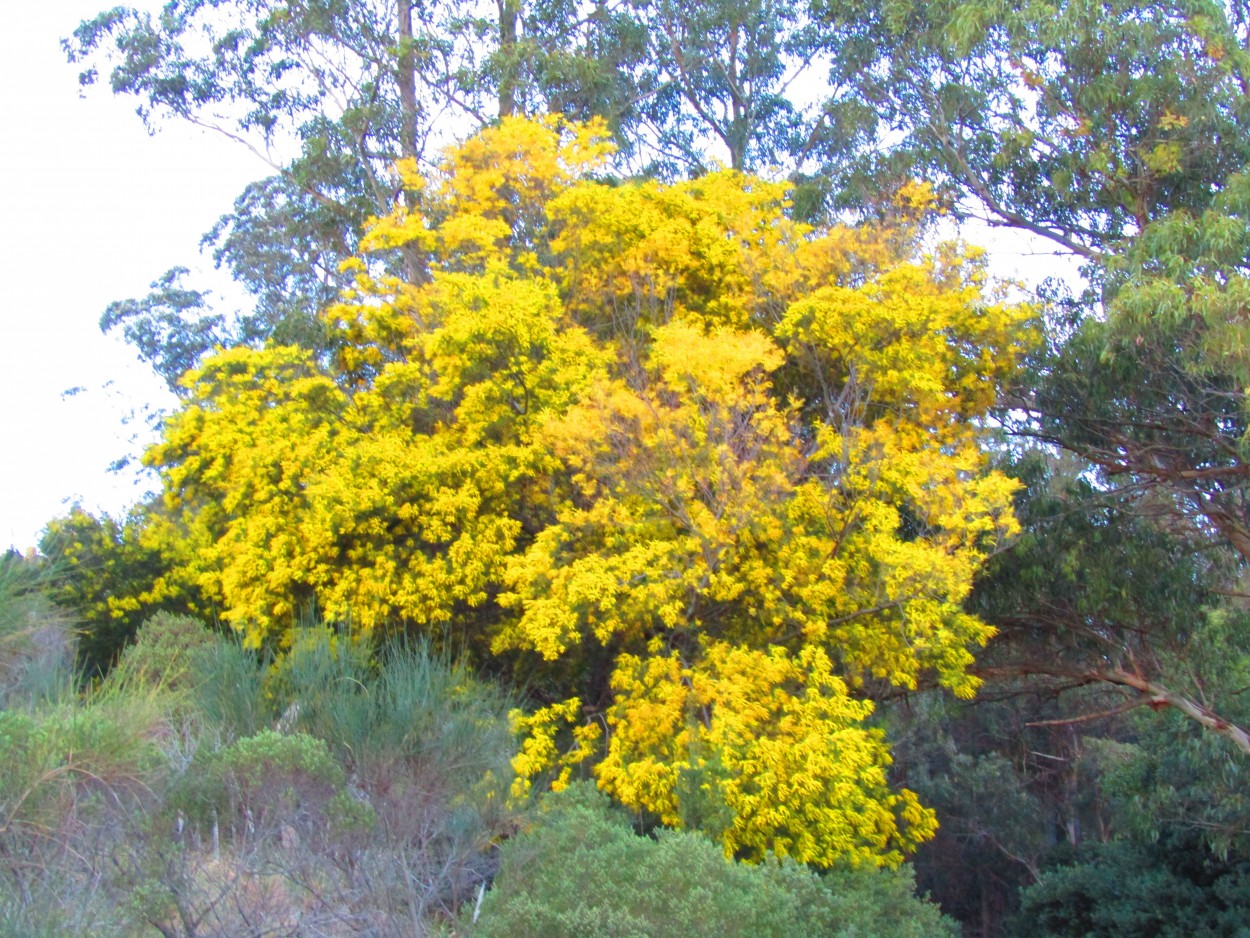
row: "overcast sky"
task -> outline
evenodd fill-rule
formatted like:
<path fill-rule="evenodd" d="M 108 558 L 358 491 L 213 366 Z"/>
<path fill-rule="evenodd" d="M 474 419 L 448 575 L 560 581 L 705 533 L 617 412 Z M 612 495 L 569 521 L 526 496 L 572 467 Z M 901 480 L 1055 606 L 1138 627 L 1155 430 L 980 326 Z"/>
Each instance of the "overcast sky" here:
<path fill-rule="evenodd" d="M 120 513 L 143 493 L 136 474 L 108 474 L 108 464 L 136 449 L 130 439 L 145 428 L 141 414 L 127 424 L 131 412 L 169 403 L 162 386 L 121 341 L 101 335 L 97 322 L 109 301 L 146 294 L 148 284 L 172 265 L 195 264 L 199 237 L 224 212 L 247 181 L 266 175 L 262 162 L 227 141 L 187 128 L 171 127 L 149 138 L 129 101 L 114 99 L 106 88 L 93 88 L 80 99 L 75 68 L 67 64 L 58 44 L 82 20 L 113 4 L 110 0 L 57 0 L 14 6 L 0 37 L 0 94 L 3 98 L 0 162 L 4 187 L 0 196 L 0 490 L 0 546 L 33 546 L 43 525 L 77 499 L 86 507 Z M 70 398 L 61 395 L 75 386 L 85 389 Z"/>

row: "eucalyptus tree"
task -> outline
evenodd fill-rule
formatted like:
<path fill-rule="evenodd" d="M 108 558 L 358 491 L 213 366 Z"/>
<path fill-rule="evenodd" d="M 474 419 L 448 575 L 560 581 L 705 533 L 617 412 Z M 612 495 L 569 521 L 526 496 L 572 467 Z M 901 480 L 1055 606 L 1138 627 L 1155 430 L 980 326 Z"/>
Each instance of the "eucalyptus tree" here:
<path fill-rule="evenodd" d="M 1205 208 L 1228 174 L 1240 170 L 1250 156 L 1250 142 L 1244 133 L 1250 114 L 1243 58 L 1247 36 L 1244 10 L 1202 0 L 1110 0 L 1030 0 L 1026 3 L 904 0 L 883 5 L 852 0 L 817 0 L 815 15 L 828 45 L 837 47 L 829 111 L 856 132 L 890 145 L 865 151 L 864 162 L 942 182 L 964 213 L 982 215 L 989 223 L 1025 229 L 1080 257 L 1096 260 L 1169 210 Z"/>
<path fill-rule="evenodd" d="M 193 0 L 167 3 L 158 13 L 119 6 L 81 24 L 63 45 L 84 86 L 106 81 L 114 93 L 135 98 L 139 115 L 152 131 L 171 121 L 184 121 L 220 133 L 255 152 L 273 172 L 248 186 L 201 243 L 253 298 L 254 307 L 237 318 L 223 315 L 206 292 L 184 284 L 185 271 L 171 270 L 157 279 L 146 297 L 111 304 L 101 320 L 104 330 L 120 329 L 173 388 L 181 374 L 216 344 L 254 343 L 272 338 L 323 350 L 328 339 L 317 313 L 351 281 L 338 267 L 353 252 L 367 222 L 409 198 L 393 169 L 397 160 L 409 159 L 426 168 L 437 163 L 444 145 L 514 111 L 556 108 L 577 115 L 612 114 L 617 126 L 629 119 L 628 60 L 637 46 L 622 12 L 557 0 L 525 7 L 517 0 L 502 0 L 494 7 L 408 0 Z M 394 260 L 407 280 L 421 279 L 423 260 L 412 251 Z"/>

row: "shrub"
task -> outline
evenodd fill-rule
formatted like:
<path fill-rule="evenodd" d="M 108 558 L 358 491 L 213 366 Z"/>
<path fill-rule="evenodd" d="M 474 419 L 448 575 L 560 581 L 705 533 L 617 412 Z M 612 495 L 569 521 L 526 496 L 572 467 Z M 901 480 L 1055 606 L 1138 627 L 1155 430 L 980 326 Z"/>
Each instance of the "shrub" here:
<path fill-rule="evenodd" d="M 81 703 L 72 697 L 36 710 L 0 710 L 0 878 L 13 893 L 0 899 L 0 921 L 21 922 L 33 915 L 44 922 L 53 921 L 56 896 L 77 896 L 83 900 L 99 886 L 99 872 L 110 849 L 124 839 L 133 819 L 147 812 L 161 787 L 164 762 L 156 742 L 163 728 L 161 715 L 148 698 L 129 699 L 114 697 Z M 71 934 L 76 930 L 74 909 L 60 908 L 61 934 Z"/>
<path fill-rule="evenodd" d="M 867 938 L 922 938 L 958 935 L 954 924 L 942 918 L 936 907 L 913 896 L 910 873 L 874 870 L 835 870 L 823 877 L 789 861 L 750 865 L 726 859 L 720 847 L 698 834 L 660 830 L 654 838 L 636 835 L 626 814 L 612 808 L 607 798 L 584 782 L 544 799 L 543 813 L 535 827 L 505 846 L 500 876 L 482 903 L 473 938 L 512 936 L 650 938 L 691 935 L 796 938 L 809 935 Z"/>
<path fill-rule="evenodd" d="M 1250 862 L 1244 858 L 1220 858 L 1196 837 L 1166 836 L 1152 845 L 1125 841 L 1086 846 L 1078 863 L 1053 868 L 1043 874 L 1037 883 L 1022 891 L 1022 907 L 1015 934 L 1032 938 L 1116 938 L 1123 935 L 1148 935 L 1157 938 L 1250 938 Z"/>
<path fill-rule="evenodd" d="M 346 775 L 324 742 L 304 734 L 285 735 L 269 729 L 206 755 L 199 754 L 171 794 L 169 806 L 203 830 L 219 824 L 222 831 L 238 836 L 239 832 L 270 834 L 293 831 L 304 843 L 318 843 L 344 829 L 370 824 L 373 812 L 351 798 L 346 789 Z"/>
<path fill-rule="evenodd" d="M 155 686 L 174 691 L 181 691 L 191 686 L 194 680 L 195 658 L 220 640 L 202 621 L 190 616 L 160 612 L 143 622 L 136 635 L 134 642 L 126 647 L 109 679 L 116 682 Z"/>
<path fill-rule="evenodd" d="M 493 843 L 517 826 L 504 800 L 513 748 L 507 695 L 422 644 L 387 646 L 374 655 L 359 646 L 342 656 L 324 631 L 274 665 L 232 640 L 215 637 L 193 620 L 155 617 L 109 677 L 81 695 L 68 683 L 60 697 L 0 713 L 0 936 L 164 934 L 176 938 L 250 938 L 309 934 L 393 938 L 430 933 L 437 918 L 451 916 L 498 868 Z"/>
<path fill-rule="evenodd" d="M 266 676 L 265 692 L 283 723 L 326 741 L 351 764 L 366 760 L 414 760 L 456 776 L 448 781 L 457 787 L 472 783 L 485 772 L 506 772 L 515 745 L 507 715 L 512 703 L 499 689 L 478 680 L 464 664 L 432 650 L 428 643 L 391 642 L 372 655 L 360 644 L 319 629 L 302 631 L 289 651 L 280 657 Z"/>
<path fill-rule="evenodd" d="M 499 689 L 475 679 L 468 669 L 420 643 L 384 645 L 376 654 L 325 629 L 309 629 L 271 664 L 233 642 L 218 642 L 196 660 L 195 693 L 206 725 L 226 742 L 215 753 L 206 739 L 172 794 L 159 830 L 186 825 L 182 840 L 187 850 L 172 853 L 155 841 L 148 857 L 134 858 L 132 878 L 151 900 L 140 918 L 170 927 L 169 908 L 194 920 L 214 893 L 203 884 L 228 868 L 240 870 L 234 881 L 266 897 L 255 904 L 267 921 L 290 904 L 264 886 L 270 873 L 319 898 L 321 913 L 352 908 L 367 919 L 364 925 L 336 917 L 332 934 L 408 935 L 425 933 L 432 916 L 452 914 L 498 867 L 492 844 L 517 825 L 505 801 L 514 742 L 507 716 L 513 702 Z M 215 818 L 221 847 L 221 864 L 205 864 Z M 237 925 L 221 921 L 224 935 Z"/>

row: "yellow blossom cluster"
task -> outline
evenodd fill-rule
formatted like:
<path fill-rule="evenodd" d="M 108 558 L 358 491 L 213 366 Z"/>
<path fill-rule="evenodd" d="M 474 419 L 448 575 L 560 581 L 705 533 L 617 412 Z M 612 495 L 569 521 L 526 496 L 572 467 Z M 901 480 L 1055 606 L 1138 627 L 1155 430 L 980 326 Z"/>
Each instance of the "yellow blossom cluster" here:
<path fill-rule="evenodd" d="M 372 227 L 353 266 L 358 285 L 326 314 L 338 341 L 332 362 L 292 348 L 226 350 L 184 379 L 190 397 L 146 458 L 164 478 L 164 523 L 183 570 L 253 644 L 282 639 L 309 608 L 364 633 L 386 627 L 456 630 L 473 650 L 536 668 L 558 702 L 516 720 L 525 737 L 516 766 L 520 787 L 550 771 L 563 786 L 577 762 L 590 762 L 601 786 L 625 804 L 674 824 L 713 826 L 733 855 L 789 855 L 805 863 L 894 863 L 936 828 L 932 813 L 888 783 L 889 750 L 862 692 L 869 681 L 913 688 L 925 672 L 964 697 L 977 688 L 966 668 L 991 629 L 960 608 L 980 564 L 1013 530 L 1012 483 L 986 465 L 985 416 L 1031 342 L 1030 312 L 991 293 L 976 254 L 949 246 L 923 252 L 919 236 L 930 199 L 923 185 L 904 190 L 895 223 L 815 229 L 787 217 L 784 186 L 725 170 L 677 184 L 596 180 L 607 152 L 603 126 L 507 119 L 450 154 L 437 179 L 399 168 L 411 198 Z"/>

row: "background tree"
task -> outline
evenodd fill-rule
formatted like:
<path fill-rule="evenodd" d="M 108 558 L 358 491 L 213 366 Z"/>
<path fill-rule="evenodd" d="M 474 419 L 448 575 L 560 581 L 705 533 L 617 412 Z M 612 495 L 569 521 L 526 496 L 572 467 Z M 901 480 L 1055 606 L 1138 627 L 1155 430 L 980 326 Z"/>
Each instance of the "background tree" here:
<path fill-rule="evenodd" d="M 81 64 L 84 85 L 106 79 L 114 93 L 135 97 L 140 115 L 153 131 L 168 120 L 184 120 L 234 139 L 255 152 L 275 173 L 248 186 L 201 243 L 252 297 L 254 306 L 234 316 L 214 307 L 207 292 L 180 284 L 178 269 L 162 274 L 147 297 L 112 303 L 100 323 L 105 330 L 119 328 L 174 389 L 182 372 L 217 344 L 259 344 L 270 338 L 324 352 L 330 340 L 318 315 L 352 280 L 339 267 L 352 254 L 369 217 L 386 215 L 405 193 L 392 169 L 396 159 L 412 159 L 429 168 L 439 163 L 441 147 L 506 113 L 562 108 L 574 114 L 607 114 L 615 129 L 627 127 L 640 94 L 628 84 L 638 40 L 619 10 L 563 4 L 500 3 L 495 19 L 455 4 L 416 5 L 412 0 L 288 3 L 276 0 L 170 3 L 157 15 L 119 6 L 81 24 L 65 45 L 70 61 Z M 390 260 L 413 283 L 424 274 L 420 254 L 410 251 Z"/>
<path fill-rule="evenodd" d="M 76 507 L 67 515 L 49 522 L 40 540 L 40 550 L 54 570 L 47 587 L 47 596 L 72 615 L 77 633 L 76 649 L 79 667 L 85 677 L 92 678 L 108 672 L 127 643 L 134 638 L 141 623 L 157 612 L 184 614 L 199 609 L 196 592 L 170 577 L 171 560 L 151 539 L 149 523 L 138 511 L 130 519 L 118 520 L 105 515 L 98 518 Z"/>
<path fill-rule="evenodd" d="M 1238 9 L 1201 3 L 1119 3 L 1094 6 L 1081 3 L 1015 5 L 955 4 L 873 8 L 831 3 L 816 14 L 843 53 L 836 62 L 847 93 L 832 102 L 830 114 L 870 138 L 894 140 L 883 159 L 862 161 L 859 171 L 868 180 L 918 171 L 940 183 L 961 212 L 1031 232 L 1086 261 L 1087 293 L 1055 307 L 1049 348 L 1006 416 L 1014 431 L 1071 452 L 1090 465 L 1100 488 L 1157 489 L 1157 495 L 1120 501 L 1123 510 L 1168 516 L 1161 529 L 1188 530 L 1189 548 L 1205 555 L 1214 540 L 1246 558 L 1243 443 L 1246 387 L 1238 313 L 1244 292 L 1245 223 L 1246 32 Z M 1250 742 L 1208 696 L 1150 682 L 1159 673 L 1144 662 L 1096 669 L 1103 678 L 1183 712 L 1210 729 Z M 1149 616 L 1110 641 L 1122 650 L 1138 632 L 1154 633 L 1157 620 Z M 1191 613 L 1177 612 L 1182 618 L 1163 631 L 1174 636 L 1189 631 Z M 1088 634 L 1085 622 L 1070 620 L 1076 634 Z M 1113 523 L 1133 525 L 1125 513 Z"/>
<path fill-rule="evenodd" d="M 805 8 L 764 0 L 748 3 L 684 3 L 656 0 L 635 5 L 638 27 L 647 40 L 646 56 L 640 66 L 653 77 L 643 85 L 657 90 L 644 107 L 646 131 L 669 170 L 685 173 L 705 171 L 714 160 L 736 170 L 768 171 L 787 170 L 810 118 L 792 92 L 812 77 L 811 63 L 817 54 Z"/>
<path fill-rule="evenodd" d="M 1022 535 L 988 563 L 968 606 L 999 629 L 973 668 L 986 682 L 974 701 L 964 703 L 932 694 L 892 695 L 882 705 L 890 720 L 898 777 L 936 809 L 939 835 L 916 854 L 917 881 L 974 935 L 1002 935 L 1019 908 L 1019 890 L 1049 880 L 1045 901 L 1071 912 L 1081 904 L 1082 865 L 1123 854 L 1134 870 L 1157 863 L 1162 877 L 1180 876 L 1188 889 L 1208 890 L 1245 856 L 1246 814 L 1233 779 L 1245 757 L 1234 741 L 1244 720 L 1244 614 L 1235 593 L 1240 575 L 1237 555 L 1217 542 L 1197 541 L 1156 489 L 1122 490 L 1103 487 L 1085 463 L 1043 452 L 1020 458 L 1011 471 L 1027 484 L 1016 496 Z M 1032 912 L 1020 916 L 1021 934 L 1037 924 Z M 1089 881 L 1102 880 L 1105 872 L 1090 866 Z M 1154 904 L 1135 900 L 1138 915 Z"/>
<path fill-rule="evenodd" d="M 1096 259 L 1168 211 L 1185 207 L 1202 211 L 1227 176 L 1240 170 L 1248 157 L 1242 132 L 1247 116 L 1243 59 L 1246 35 L 1237 10 L 1203 2 L 1122 2 L 1094 5 L 1078 1 L 1057 3 L 819 4 L 813 13 L 841 54 L 835 59 L 831 115 L 859 134 L 892 141 L 879 161 L 870 150 L 862 170 L 912 174 L 946 184 L 964 213 L 981 215 L 991 224 L 1023 228 L 1080 257 Z"/>

